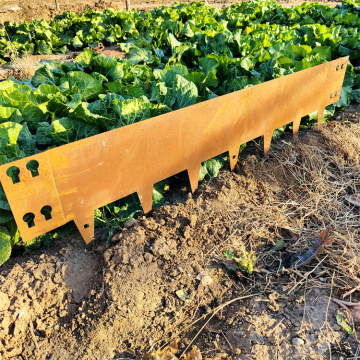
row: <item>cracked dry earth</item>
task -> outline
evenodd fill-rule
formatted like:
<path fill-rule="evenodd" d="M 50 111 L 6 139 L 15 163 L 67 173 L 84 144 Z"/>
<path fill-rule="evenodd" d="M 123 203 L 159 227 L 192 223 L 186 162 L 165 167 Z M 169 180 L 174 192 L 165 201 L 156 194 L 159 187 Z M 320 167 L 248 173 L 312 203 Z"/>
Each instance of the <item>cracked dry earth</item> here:
<path fill-rule="evenodd" d="M 203 359 L 355 359 L 359 351 L 357 337 L 359 326 L 357 318 L 342 313 L 355 332 L 349 335 L 336 319 L 336 312 L 343 311 L 330 298 L 338 298 L 358 285 L 359 251 L 359 207 L 347 203 L 346 198 L 360 190 L 360 140 L 359 107 L 353 106 L 340 116 L 342 121 L 331 121 L 316 129 L 302 132 L 295 146 L 290 141 L 291 135 L 273 143 L 269 158 L 263 159 L 260 145 L 255 141 L 242 153 L 235 171 L 222 170 L 217 178 L 202 183 L 193 196 L 182 190 L 169 191 L 167 204 L 138 219 L 135 224 L 114 235 L 106 249 L 104 237 L 99 233 L 92 250 L 86 250 L 81 239 L 73 235 L 55 241 L 49 246 L 9 260 L 0 270 L 0 359 L 139 359 L 147 354 L 148 359 L 175 359 L 197 346 Z M 307 265 L 295 270 L 281 270 L 288 265 L 292 254 L 307 247 L 312 239 L 328 226 L 332 227 L 333 242 Z M 226 250 L 239 254 L 252 251 L 256 257 L 254 274 L 249 275 L 230 271 L 214 259 Z M 161 357 L 156 351 L 175 339 L 178 345 L 178 353 L 172 357 Z M 358 290 L 344 300 L 358 302 L 360 297 Z M 273 246 L 280 241 L 286 242 L 280 250 L 274 250 Z"/>

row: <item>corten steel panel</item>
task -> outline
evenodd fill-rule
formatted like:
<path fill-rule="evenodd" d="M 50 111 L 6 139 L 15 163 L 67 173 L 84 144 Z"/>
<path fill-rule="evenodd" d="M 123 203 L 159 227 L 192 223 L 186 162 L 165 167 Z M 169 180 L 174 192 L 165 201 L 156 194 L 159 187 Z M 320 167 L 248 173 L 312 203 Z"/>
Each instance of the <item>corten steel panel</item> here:
<path fill-rule="evenodd" d="M 151 210 L 153 184 L 184 170 L 188 170 L 192 191 L 197 189 L 200 163 L 228 150 L 230 157 L 230 166 L 233 171 L 236 164 L 240 145 L 260 136 L 264 136 L 264 151 L 266 156 L 269 149 L 273 130 L 293 121 L 294 141 L 296 140 L 301 117 L 317 110 L 319 123 L 326 106 L 339 100 L 348 58 L 345 57 L 292 74 L 169 113 L 56 148 L 0 166 L 0 178 L 23 240 L 26 241 L 74 220 L 86 243 L 92 242 L 94 234 L 94 210 L 137 191 L 145 213 Z M 26 165 L 31 159 L 39 162 L 38 176 L 33 177 Z M 19 182 L 15 183 L 7 174 L 7 170 L 13 166 L 19 169 Z M 27 212 L 35 215 L 33 226 L 29 227 L 23 218 Z M 47 220 L 40 210 L 45 206 L 52 206 L 51 219 Z"/>

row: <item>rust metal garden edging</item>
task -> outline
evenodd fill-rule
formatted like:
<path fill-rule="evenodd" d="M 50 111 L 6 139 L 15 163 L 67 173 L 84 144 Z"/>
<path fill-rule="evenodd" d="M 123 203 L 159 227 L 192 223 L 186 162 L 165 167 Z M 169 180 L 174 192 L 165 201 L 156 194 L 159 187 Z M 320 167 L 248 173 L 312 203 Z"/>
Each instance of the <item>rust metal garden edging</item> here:
<path fill-rule="evenodd" d="M 318 123 L 321 122 L 325 107 L 339 100 L 348 60 L 346 56 L 339 59 L 181 109 L 52 149 L 0 166 L 0 179 L 23 240 L 27 241 L 74 220 L 86 243 L 90 243 L 94 236 L 94 210 L 137 191 L 145 213 L 151 210 L 153 184 L 187 169 L 193 192 L 197 187 L 201 162 L 228 151 L 230 158 L 230 166 L 232 171 L 237 162 L 240 145 L 264 135 L 264 154 L 268 154 L 273 130 L 292 122 L 294 142 L 299 129 L 301 117 L 318 110 Z M 34 171 L 34 164 L 39 166 Z"/>

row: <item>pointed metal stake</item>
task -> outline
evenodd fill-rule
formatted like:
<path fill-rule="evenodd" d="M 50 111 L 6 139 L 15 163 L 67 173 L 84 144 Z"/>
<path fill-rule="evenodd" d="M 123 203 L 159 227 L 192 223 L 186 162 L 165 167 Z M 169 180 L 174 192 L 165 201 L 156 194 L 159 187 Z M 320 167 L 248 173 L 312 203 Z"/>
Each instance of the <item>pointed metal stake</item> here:
<path fill-rule="evenodd" d="M 153 192 L 153 188 L 152 184 L 149 188 L 149 186 L 145 186 L 140 189 L 137 191 L 139 199 L 141 203 L 144 213 L 147 213 L 152 210 L 152 200 Z"/>
<path fill-rule="evenodd" d="M 92 212 L 93 213 L 86 215 L 88 216 L 83 216 L 86 214 L 81 214 L 81 217 L 76 217 L 74 221 L 86 244 L 89 245 L 91 244 L 94 238 L 94 213 Z"/>
<path fill-rule="evenodd" d="M 240 146 L 234 146 L 229 149 L 230 166 L 230 170 L 232 171 L 234 170 L 236 165 L 238 161 L 239 152 Z"/>
<path fill-rule="evenodd" d="M 293 142 L 295 143 L 297 139 L 300 125 L 301 121 L 301 118 L 297 118 L 297 119 L 293 121 Z"/>
<path fill-rule="evenodd" d="M 200 171 L 200 164 L 198 165 L 193 165 L 193 166 L 188 168 L 187 170 L 191 187 L 192 191 L 192 193 L 194 193 L 198 186 L 199 177 Z"/>
<path fill-rule="evenodd" d="M 318 125 L 320 125 L 323 120 L 323 119 L 325 108 L 322 108 L 318 110 L 317 126 Z"/>
<path fill-rule="evenodd" d="M 264 134 L 264 157 L 267 157 L 269 151 L 272 138 L 272 131 L 269 131 Z"/>

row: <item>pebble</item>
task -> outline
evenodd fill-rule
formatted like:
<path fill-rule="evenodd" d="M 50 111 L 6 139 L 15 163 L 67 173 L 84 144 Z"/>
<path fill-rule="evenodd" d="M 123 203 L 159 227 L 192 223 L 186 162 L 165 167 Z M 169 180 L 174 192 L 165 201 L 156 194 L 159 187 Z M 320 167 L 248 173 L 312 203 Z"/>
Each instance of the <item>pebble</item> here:
<path fill-rule="evenodd" d="M 303 340 L 300 338 L 293 338 L 292 341 L 292 345 L 296 346 L 300 346 L 304 345 L 304 340 Z"/>
<path fill-rule="evenodd" d="M 21 318 L 25 313 L 24 312 L 20 312 L 18 315 L 18 319 L 22 319 Z"/>
<path fill-rule="evenodd" d="M 336 117 L 336 120 L 341 120 L 342 119 L 341 115 L 340 115 Z"/>
<path fill-rule="evenodd" d="M 129 220 L 124 223 L 124 227 L 127 228 L 129 228 L 135 225 L 137 222 L 136 220 L 132 218 L 132 219 Z"/>
<path fill-rule="evenodd" d="M 203 275 L 201 279 L 201 283 L 203 286 L 207 286 L 210 285 L 213 281 L 211 277 L 212 276 L 207 275 Z"/>

